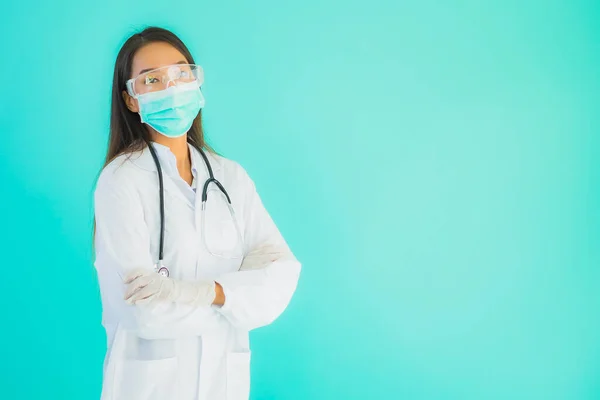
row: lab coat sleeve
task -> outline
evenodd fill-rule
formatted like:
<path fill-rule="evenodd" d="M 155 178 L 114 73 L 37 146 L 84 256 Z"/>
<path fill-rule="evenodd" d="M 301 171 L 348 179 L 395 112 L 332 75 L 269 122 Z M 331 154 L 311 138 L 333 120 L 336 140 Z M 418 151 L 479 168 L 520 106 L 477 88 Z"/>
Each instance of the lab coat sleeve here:
<path fill-rule="evenodd" d="M 211 307 L 198 307 L 168 303 L 141 306 L 137 305 L 128 305 L 124 300 L 126 286 L 122 280 L 133 270 L 139 268 L 154 269 L 154 263 L 151 256 L 149 231 L 144 218 L 141 199 L 132 182 L 118 178 L 112 171 L 101 174 L 94 194 L 96 227 L 95 236 L 96 267 L 104 309 L 104 319 L 110 319 L 109 323 L 117 323 L 145 339 L 170 339 L 189 336 L 200 336 L 229 322 Z"/>
<path fill-rule="evenodd" d="M 217 310 L 235 327 L 249 331 L 270 324 L 279 317 L 288 305 L 296 289 L 301 269 L 301 265 L 295 257 L 264 206 L 257 192 L 253 182 L 243 169 L 239 167 L 245 191 L 243 214 L 245 225 L 244 235 L 245 247 L 245 257 L 239 271 L 224 274 L 215 280 L 223 287 L 226 303 Z"/>

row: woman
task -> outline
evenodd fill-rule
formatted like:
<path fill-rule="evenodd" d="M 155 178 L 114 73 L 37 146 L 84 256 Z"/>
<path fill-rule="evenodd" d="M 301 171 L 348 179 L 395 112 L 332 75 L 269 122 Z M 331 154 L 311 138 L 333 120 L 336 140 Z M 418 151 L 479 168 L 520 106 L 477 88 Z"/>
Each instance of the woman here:
<path fill-rule="evenodd" d="M 95 192 L 95 266 L 98 274 L 103 306 L 103 324 L 107 332 L 108 348 L 105 360 L 102 400 L 195 399 L 245 399 L 249 398 L 250 370 L 249 331 L 271 323 L 284 311 L 296 288 L 301 268 L 263 206 L 252 181 L 241 166 L 212 152 L 204 143 L 201 120 L 203 73 L 184 44 L 171 32 L 157 28 L 149 28 L 128 39 L 118 54 L 114 70 L 109 149 Z"/>

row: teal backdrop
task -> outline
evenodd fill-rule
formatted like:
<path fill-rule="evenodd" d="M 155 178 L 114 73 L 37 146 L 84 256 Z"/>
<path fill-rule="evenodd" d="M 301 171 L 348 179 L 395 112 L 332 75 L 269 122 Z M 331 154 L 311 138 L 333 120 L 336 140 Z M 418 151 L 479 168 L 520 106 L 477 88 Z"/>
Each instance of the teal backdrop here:
<path fill-rule="evenodd" d="M 263 200 L 304 267 L 299 287 L 286 313 L 271 326 L 252 332 L 252 399 L 433 399 L 549 399 L 600 400 L 600 151 L 600 3 L 591 0 L 501 1 L 217 1 L 42 1 L 4 2 L 0 18 L 1 62 L 0 114 L 1 260 L 0 399 L 99 399 L 105 342 L 91 243 L 93 187 L 106 151 L 112 71 L 118 48 L 129 35 L 148 25 L 165 26 L 181 36 L 205 71 L 205 127 L 210 142 L 224 155 L 241 163 L 255 180 Z"/>

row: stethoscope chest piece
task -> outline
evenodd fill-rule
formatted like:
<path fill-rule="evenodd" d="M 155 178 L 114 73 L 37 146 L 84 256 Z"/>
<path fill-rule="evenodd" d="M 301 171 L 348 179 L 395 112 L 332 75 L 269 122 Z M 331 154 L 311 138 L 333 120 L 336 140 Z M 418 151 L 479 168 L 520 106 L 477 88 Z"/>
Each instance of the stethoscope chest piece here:
<path fill-rule="evenodd" d="M 157 265 L 157 273 L 164 277 L 169 277 L 170 273 L 168 269 L 168 268 L 163 265 L 162 264 L 159 268 Z"/>

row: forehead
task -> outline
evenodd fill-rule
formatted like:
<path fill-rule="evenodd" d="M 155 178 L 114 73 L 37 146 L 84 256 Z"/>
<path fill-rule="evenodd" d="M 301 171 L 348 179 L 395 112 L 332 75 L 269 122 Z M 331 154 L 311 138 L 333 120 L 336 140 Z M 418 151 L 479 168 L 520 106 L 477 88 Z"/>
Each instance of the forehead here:
<path fill-rule="evenodd" d="M 142 47 L 135 53 L 132 65 L 132 69 L 131 73 L 132 77 L 137 76 L 143 69 L 153 69 L 168 65 L 175 64 L 182 61 L 189 62 L 183 54 L 170 44 L 162 42 L 148 43 Z"/>

